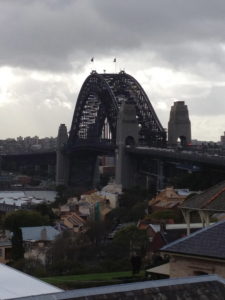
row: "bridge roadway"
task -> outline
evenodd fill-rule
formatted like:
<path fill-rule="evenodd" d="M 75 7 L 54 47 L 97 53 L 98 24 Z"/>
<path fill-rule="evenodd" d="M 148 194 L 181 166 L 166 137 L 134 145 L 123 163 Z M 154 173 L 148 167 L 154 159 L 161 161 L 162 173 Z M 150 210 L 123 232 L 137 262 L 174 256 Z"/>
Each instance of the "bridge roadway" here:
<path fill-rule="evenodd" d="M 152 158 L 176 162 L 187 162 L 199 164 L 204 165 L 213 166 L 224 169 L 225 167 L 225 156 L 210 155 L 210 154 L 205 153 L 201 153 L 189 151 L 182 151 L 165 148 L 157 148 L 140 146 L 136 147 L 126 146 L 126 152 L 131 154 L 143 156 L 149 156 Z"/>
<path fill-rule="evenodd" d="M 16 153 L 6 154 L 2 154 L 0 155 L 3 159 L 6 158 L 23 158 L 36 157 L 40 158 L 47 157 L 55 157 L 56 155 L 56 151 L 52 150 L 54 151 L 42 151 L 32 152 Z"/>
<path fill-rule="evenodd" d="M 136 147 L 132 146 L 126 146 L 126 152 L 137 157 L 148 157 L 151 159 L 157 159 L 173 163 L 188 163 L 197 166 L 201 167 L 202 166 L 225 170 L 225 156 L 210 155 L 206 153 L 201 153 L 189 151 L 181 151 L 165 148 L 158 148 L 139 146 Z M 28 153 L 15 154 L 1 155 L 0 157 L 3 164 L 13 161 L 17 162 L 20 165 L 29 164 L 52 165 L 56 165 L 56 151 Z M 77 151 L 83 153 L 83 155 L 89 156 L 91 152 L 96 153 L 99 155 L 113 154 L 115 150 L 115 145 L 113 146 L 112 144 L 106 143 L 90 145 L 80 143 L 70 152 L 66 154 L 73 155 L 73 151 L 75 152 Z M 89 148 L 89 153 L 84 150 Z"/>

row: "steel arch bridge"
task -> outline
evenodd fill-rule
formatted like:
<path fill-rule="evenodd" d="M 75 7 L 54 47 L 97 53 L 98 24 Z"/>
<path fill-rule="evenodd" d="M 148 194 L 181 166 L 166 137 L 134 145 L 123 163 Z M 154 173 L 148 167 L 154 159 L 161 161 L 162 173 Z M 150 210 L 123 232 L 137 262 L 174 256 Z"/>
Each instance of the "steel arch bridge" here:
<path fill-rule="evenodd" d="M 149 146 L 162 147 L 166 146 L 166 133 L 161 124 L 145 92 L 137 80 L 123 71 L 117 74 L 110 74 L 106 73 L 102 74 L 98 74 L 96 71 L 92 71 L 83 84 L 79 93 L 72 121 L 67 147 L 68 150 L 72 150 L 80 145 L 89 144 L 101 145 L 109 143 L 116 145 L 116 128 L 118 112 L 122 102 L 129 101 L 135 104 L 137 117 L 140 129 L 139 136 L 143 143 Z"/>

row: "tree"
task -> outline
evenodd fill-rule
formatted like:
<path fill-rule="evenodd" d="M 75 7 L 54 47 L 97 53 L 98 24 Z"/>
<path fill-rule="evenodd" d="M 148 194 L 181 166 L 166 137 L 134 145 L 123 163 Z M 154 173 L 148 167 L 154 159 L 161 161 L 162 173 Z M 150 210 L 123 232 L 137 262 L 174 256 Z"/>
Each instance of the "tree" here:
<path fill-rule="evenodd" d="M 54 214 L 52 209 L 51 206 L 45 203 L 40 203 L 42 204 L 39 204 L 35 206 L 35 210 L 40 213 L 43 217 L 45 217 L 49 218 L 50 222 L 53 223 L 53 222 L 56 218 L 56 215 Z"/>
<path fill-rule="evenodd" d="M 61 205 L 65 203 L 66 203 L 67 198 L 66 197 L 65 195 L 66 191 L 66 186 L 64 185 L 58 185 L 56 188 L 56 192 L 57 192 L 56 196 L 55 200 L 56 199 L 54 203 L 53 204 L 54 207 L 58 207 L 56 206 Z"/>
<path fill-rule="evenodd" d="M 47 225 L 49 224 L 49 220 L 48 216 L 43 216 L 39 213 L 35 211 L 23 210 L 19 210 L 10 213 L 6 215 L 3 221 L 3 227 L 13 232 L 17 230 L 17 229 L 21 227 L 38 226 Z"/>
<path fill-rule="evenodd" d="M 22 258 L 23 258 L 24 253 L 23 242 L 22 233 L 20 228 L 23 227 L 34 226 L 38 226 L 45 225 L 49 224 L 49 218 L 45 216 L 43 216 L 39 213 L 35 211 L 18 210 L 10 213 L 6 215 L 3 221 L 3 227 L 13 232 L 12 241 L 12 259 L 14 260 L 18 260 Z"/>
<path fill-rule="evenodd" d="M 164 210 L 159 210 L 154 212 L 149 215 L 146 216 L 145 219 L 151 221 L 155 221 L 155 220 L 163 222 L 163 221 L 166 222 L 170 219 L 174 220 L 177 223 L 181 223 L 183 222 L 183 218 L 182 214 L 180 210 L 176 210 L 166 209 Z"/>
<path fill-rule="evenodd" d="M 133 188 L 125 190 L 123 194 L 120 197 L 119 202 L 119 206 L 129 208 L 137 204 L 138 203 L 142 202 L 148 198 L 149 196 L 147 191 L 142 189 L 139 187 L 133 187 Z"/>
<path fill-rule="evenodd" d="M 107 232 L 107 230 L 105 222 L 101 221 L 90 221 L 87 223 L 88 229 L 86 233 L 89 238 L 91 242 L 97 246 L 105 237 Z"/>
<path fill-rule="evenodd" d="M 147 237 L 146 232 L 142 230 L 139 230 L 135 225 L 131 225 L 129 226 L 124 228 L 117 232 L 113 240 L 113 243 L 121 245 L 124 249 L 127 249 L 130 253 L 135 251 L 144 254 L 146 249 Z"/>
<path fill-rule="evenodd" d="M 12 258 L 13 260 L 17 260 L 22 259 L 24 255 L 24 251 L 23 242 L 22 233 L 20 228 L 18 228 L 13 231 L 12 242 Z"/>
<path fill-rule="evenodd" d="M 75 269 L 79 266 L 80 269 L 84 259 L 87 261 L 88 257 L 83 257 L 83 254 L 86 253 L 85 249 L 90 247 L 90 243 L 87 237 L 82 233 L 75 233 L 71 231 L 65 231 L 55 239 L 47 254 L 47 268 L 55 274 L 68 274 L 77 270 Z"/>

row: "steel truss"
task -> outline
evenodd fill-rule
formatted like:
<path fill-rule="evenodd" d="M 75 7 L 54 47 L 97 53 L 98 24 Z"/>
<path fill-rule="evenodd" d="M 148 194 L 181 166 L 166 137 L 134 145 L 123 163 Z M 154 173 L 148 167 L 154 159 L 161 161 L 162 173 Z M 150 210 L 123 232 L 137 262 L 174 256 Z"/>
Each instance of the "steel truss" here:
<path fill-rule="evenodd" d="M 140 136 L 143 142 L 149 146 L 158 146 L 163 147 L 166 143 L 166 133 L 161 124 L 146 94 L 140 84 L 134 78 L 123 71 L 117 74 L 99 74 L 94 71 L 87 78 L 83 84 L 79 93 L 75 109 L 70 132 L 68 144 L 69 148 L 74 147 L 75 145 L 85 141 L 95 143 L 100 143 L 108 139 L 114 144 L 116 140 L 116 133 L 117 115 L 122 102 L 127 101 L 132 101 L 136 107 L 137 116 L 140 128 Z"/>

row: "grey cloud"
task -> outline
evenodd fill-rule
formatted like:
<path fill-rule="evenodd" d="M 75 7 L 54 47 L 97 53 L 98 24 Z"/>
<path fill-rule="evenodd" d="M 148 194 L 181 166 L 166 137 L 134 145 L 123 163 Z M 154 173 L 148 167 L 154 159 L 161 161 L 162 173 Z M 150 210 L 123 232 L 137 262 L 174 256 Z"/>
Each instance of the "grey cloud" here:
<path fill-rule="evenodd" d="M 188 84 L 177 84 L 167 90 L 162 90 L 155 88 L 153 96 L 151 90 L 151 78 L 149 78 L 149 97 L 155 105 L 160 99 L 171 105 L 173 97 L 186 102 L 195 116 L 206 115 L 218 115 L 224 113 L 224 87 L 219 86 L 225 82 L 225 4 L 224 0 L 129 0 L 123 1 L 85 0 L 0 0 L 0 66 L 11 66 L 19 70 L 25 69 L 27 74 L 20 74 L 24 79 L 22 83 L 14 84 L 11 93 L 15 99 L 17 115 L 13 110 L 13 104 L 5 106 L 6 112 L 13 117 L 13 122 L 21 124 L 21 133 L 28 128 L 23 124 L 23 120 L 29 123 L 34 133 L 43 136 L 48 127 L 46 134 L 51 136 L 50 132 L 55 132 L 60 122 L 70 123 L 76 99 L 76 94 L 79 92 L 81 81 L 72 92 L 68 89 L 67 81 L 73 84 L 70 76 L 86 72 L 86 66 L 92 56 L 103 58 L 116 56 L 121 57 L 121 67 L 135 75 L 139 72 L 156 66 L 193 75 Z M 29 78 L 29 72 L 33 70 L 52 72 L 59 74 L 64 73 L 65 79 L 60 82 L 50 79 L 44 82 Z M 8 136 L 12 135 L 8 130 L 14 131 L 10 126 L 10 121 L 4 119 L 5 109 L 3 114 L 0 110 L 0 118 Z M 167 111 L 159 111 L 159 116 L 166 125 Z M 71 109 L 64 105 L 68 103 Z"/>
<path fill-rule="evenodd" d="M 224 2 L 219 0 L 201 0 L 197 1 L 171 0 L 152 1 L 146 0 L 109 1 L 101 0 L 96 1 L 84 0 L 71 1 L 49 0 L 42 1 L 32 0 L 22 0 L 18 1 L 4 0 L 0 2 L 1 13 L 0 20 L 0 36 L 1 40 L 0 51 L 0 64 L 5 65 L 21 66 L 28 68 L 59 70 L 72 69 L 71 61 L 84 65 L 91 56 L 96 55 L 103 56 L 118 52 L 122 53 L 134 49 L 143 49 L 154 52 L 158 57 L 175 66 L 185 64 L 191 56 L 193 62 L 205 55 L 207 61 L 212 57 L 204 50 L 210 47 L 213 56 L 218 57 L 218 63 L 222 54 L 218 50 L 218 43 L 225 43 L 225 22 L 224 18 L 225 8 Z M 195 46 L 195 42 L 199 44 L 199 49 Z"/>
<path fill-rule="evenodd" d="M 225 114 L 225 85 L 220 87 L 216 86 L 215 86 L 209 89 L 208 93 L 209 94 L 204 97 L 197 99 L 193 98 L 189 105 L 193 115 L 210 116 L 217 116 L 221 115 L 221 116 Z"/>
<path fill-rule="evenodd" d="M 57 130 L 60 123 L 66 123 L 70 125 L 77 96 L 76 92 L 70 89 L 68 85 L 73 85 L 73 82 L 69 76 L 60 81 L 53 78 L 50 80 L 43 81 L 34 79 L 27 77 L 29 72 L 21 73 L 21 78 L 23 76 L 23 80 L 13 85 L 8 91 L 12 98 L 0 111 L 1 128 L 5 128 L 1 134 L 1 138 L 23 135 L 22 136 L 36 134 L 42 137 L 47 136 L 54 136 L 57 134 Z"/>

